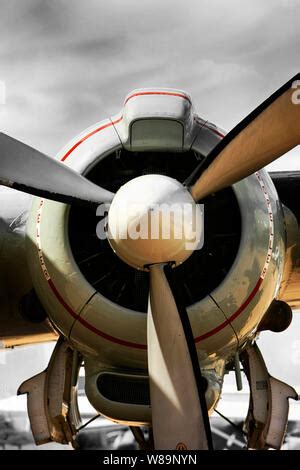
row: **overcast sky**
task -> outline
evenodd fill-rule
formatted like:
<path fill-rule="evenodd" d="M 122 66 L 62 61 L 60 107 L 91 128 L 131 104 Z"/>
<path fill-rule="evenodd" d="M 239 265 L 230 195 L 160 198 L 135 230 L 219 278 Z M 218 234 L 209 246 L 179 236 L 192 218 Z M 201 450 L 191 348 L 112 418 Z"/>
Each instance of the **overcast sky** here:
<path fill-rule="evenodd" d="M 229 130 L 271 93 L 299 71 L 300 41 L 300 0 L 188 0 L 184 2 L 175 0 L 71 0 L 0 0 L 0 79 L 6 86 L 6 104 L 1 106 L 0 120 L 1 130 L 22 140 L 49 154 L 55 154 L 69 139 L 88 126 L 119 111 L 126 93 L 137 87 L 162 86 L 181 88 L 191 93 L 198 113 L 203 117 Z M 286 158 L 280 168 L 300 168 L 299 150 L 290 157 Z"/>

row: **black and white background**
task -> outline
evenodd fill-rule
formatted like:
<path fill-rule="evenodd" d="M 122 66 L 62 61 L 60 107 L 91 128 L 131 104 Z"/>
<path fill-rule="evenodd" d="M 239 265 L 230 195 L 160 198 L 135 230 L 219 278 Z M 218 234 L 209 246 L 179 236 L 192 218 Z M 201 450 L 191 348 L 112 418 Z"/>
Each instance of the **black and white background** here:
<path fill-rule="evenodd" d="M 200 116 L 229 130 L 281 85 L 300 70 L 300 0 L 163 0 L 0 0 L 0 130 L 52 156 L 71 138 L 90 125 L 119 111 L 126 94 L 134 88 L 159 86 L 183 89 L 190 93 Z M 16 388 L 26 378 L 40 371 L 46 364 L 53 345 L 45 345 L 0 351 L 0 447 L 8 449 L 33 448 L 28 422 L 25 417 L 26 405 L 24 397 L 15 397 Z M 300 314 L 295 313 L 291 327 L 283 334 L 264 333 L 258 341 L 271 373 L 300 390 Z M 96 420 L 87 446 L 115 448 L 130 445 L 131 436 L 127 431 Z M 247 410 L 247 388 L 237 394 L 232 377 L 226 377 L 224 395 L 220 403 L 220 410 L 240 424 Z M 242 435 L 217 417 L 213 424 L 218 447 L 241 448 Z M 300 408 L 295 404 L 291 410 L 290 432 L 284 448 L 300 448 Z M 300 170 L 300 150 L 297 148 L 271 165 L 271 169 Z M 82 393 L 81 405 L 86 418 L 93 415 Z"/>

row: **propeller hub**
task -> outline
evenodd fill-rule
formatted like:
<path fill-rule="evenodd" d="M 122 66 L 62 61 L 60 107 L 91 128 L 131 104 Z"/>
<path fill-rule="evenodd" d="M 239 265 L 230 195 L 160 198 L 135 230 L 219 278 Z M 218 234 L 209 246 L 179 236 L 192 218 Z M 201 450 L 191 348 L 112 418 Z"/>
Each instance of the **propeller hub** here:
<path fill-rule="evenodd" d="M 187 189 L 180 183 L 174 179 L 161 175 L 145 175 L 136 178 L 123 185 L 116 194 L 110 207 L 108 215 L 108 236 L 110 244 L 117 255 L 128 264 L 136 268 L 147 270 L 147 266 L 157 263 L 173 262 L 177 265 L 184 261 L 201 245 L 202 237 L 202 214 L 200 208 L 195 202 Z"/>

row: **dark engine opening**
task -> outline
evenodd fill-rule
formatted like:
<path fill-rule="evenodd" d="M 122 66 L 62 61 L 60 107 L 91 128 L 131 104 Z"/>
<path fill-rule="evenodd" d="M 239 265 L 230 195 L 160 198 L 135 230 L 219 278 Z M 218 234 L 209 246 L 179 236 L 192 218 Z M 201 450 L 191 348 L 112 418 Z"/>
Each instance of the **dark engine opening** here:
<path fill-rule="evenodd" d="M 204 205 L 204 245 L 202 249 L 194 252 L 186 262 L 174 269 L 175 279 L 180 289 L 186 306 L 196 303 L 214 290 L 223 280 L 234 262 L 239 247 L 241 231 L 241 220 L 239 207 L 232 188 L 228 188 L 216 194 L 212 194 L 203 200 Z M 70 243 L 73 255 L 82 273 L 91 285 L 106 298 L 124 307 L 137 311 L 147 312 L 149 282 L 149 273 L 139 271 L 127 265 L 116 256 L 106 240 L 97 239 L 96 227 L 101 219 L 97 215 L 94 207 L 74 207 L 70 208 L 69 227 Z M 123 150 L 113 153 L 104 158 L 88 173 L 87 177 L 95 183 L 115 193 L 121 185 L 136 177 L 146 174 L 164 174 L 183 182 L 191 173 L 199 162 L 199 156 L 192 151 L 181 153 L 139 152 L 131 152 Z"/>

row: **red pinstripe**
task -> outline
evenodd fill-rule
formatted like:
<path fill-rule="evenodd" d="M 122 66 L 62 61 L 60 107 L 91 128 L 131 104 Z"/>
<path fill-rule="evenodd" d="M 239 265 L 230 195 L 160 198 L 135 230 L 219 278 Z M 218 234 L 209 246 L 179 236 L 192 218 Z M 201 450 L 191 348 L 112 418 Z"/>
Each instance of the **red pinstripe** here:
<path fill-rule="evenodd" d="M 111 121 L 105 124 L 94 130 L 80 139 L 77 143 L 75 143 L 61 159 L 62 162 L 66 160 L 73 151 L 81 144 L 90 137 L 99 132 L 120 122 L 123 118 L 123 116 L 121 116 L 121 117 L 114 121 L 113 122 Z"/>
<path fill-rule="evenodd" d="M 134 93 L 128 97 L 127 98 L 124 103 L 124 105 L 131 99 L 135 97 L 141 96 L 154 95 L 163 95 L 179 97 L 186 100 L 187 101 L 191 104 L 190 98 L 187 96 L 181 93 L 175 92 L 170 92 L 162 91 L 158 92 L 154 91 L 147 91 L 143 92 L 140 92 Z"/>

